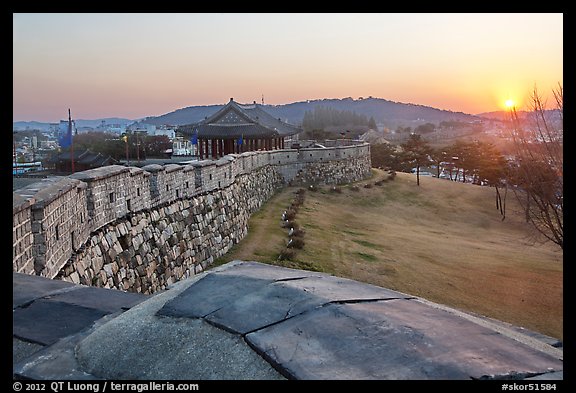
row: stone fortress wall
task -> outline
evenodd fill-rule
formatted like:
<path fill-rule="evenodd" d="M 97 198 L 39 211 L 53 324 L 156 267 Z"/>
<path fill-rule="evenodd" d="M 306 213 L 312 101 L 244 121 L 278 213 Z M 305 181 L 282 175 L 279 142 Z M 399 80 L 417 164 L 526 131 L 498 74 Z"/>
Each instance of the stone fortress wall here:
<path fill-rule="evenodd" d="M 251 152 L 228 155 L 217 161 L 199 161 L 184 165 L 148 165 L 142 168 L 113 165 L 76 173 L 67 177 L 50 178 L 16 191 L 13 195 L 13 271 L 61 279 L 81 284 L 146 293 L 153 293 L 176 281 L 201 272 L 247 235 L 249 217 L 278 190 L 287 185 L 338 184 L 360 180 L 369 176 L 371 165 L 369 143 L 348 146 Z"/>

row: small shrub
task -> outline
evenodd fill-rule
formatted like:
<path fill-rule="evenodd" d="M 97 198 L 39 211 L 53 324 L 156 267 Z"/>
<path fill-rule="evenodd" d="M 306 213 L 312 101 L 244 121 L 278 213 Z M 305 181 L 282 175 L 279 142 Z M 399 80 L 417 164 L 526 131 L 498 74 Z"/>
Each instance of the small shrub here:
<path fill-rule="evenodd" d="M 376 186 L 382 186 L 383 182 L 382 180 L 378 181 L 373 184 Z"/>
<path fill-rule="evenodd" d="M 295 232 L 298 229 L 300 229 L 300 227 L 299 223 L 293 220 L 288 220 L 290 221 L 286 221 L 286 226 L 284 227 L 290 228 L 294 228 Z"/>
<path fill-rule="evenodd" d="M 285 219 L 289 221 L 294 219 L 296 215 L 296 210 L 292 209 L 294 208 L 290 208 L 286 211 L 285 218 Z"/>
<path fill-rule="evenodd" d="M 290 235 L 292 238 L 297 237 L 303 237 L 305 235 L 305 231 L 302 229 L 298 229 L 300 228 L 293 230 L 291 235 Z"/>
<path fill-rule="evenodd" d="M 351 191 L 357 192 L 361 189 L 356 185 L 354 185 L 350 187 Z"/>
<path fill-rule="evenodd" d="M 300 237 L 292 237 L 289 242 L 287 246 L 287 248 L 292 248 L 301 249 L 303 248 L 305 243 L 303 239 Z"/>
<path fill-rule="evenodd" d="M 338 193 L 342 193 L 342 189 L 339 187 L 333 186 L 331 189 L 332 192 Z"/>
<path fill-rule="evenodd" d="M 296 251 L 295 250 L 290 248 L 287 248 L 283 250 L 279 253 L 278 260 L 294 260 L 294 259 L 296 255 Z"/>
<path fill-rule="evenodd" d="M 371 187 L 372 189 L 372 185 L 373 184 L 369 183 L 365 185 L 364 184 L 364 188 L 370 189 Z"/>
<path fill-rule="evenodd" d="M 296 193 L 296 194 L 300 195 L 304 195 L 306 191 L 304 188 L 301 188 L 297 190 Z"/>

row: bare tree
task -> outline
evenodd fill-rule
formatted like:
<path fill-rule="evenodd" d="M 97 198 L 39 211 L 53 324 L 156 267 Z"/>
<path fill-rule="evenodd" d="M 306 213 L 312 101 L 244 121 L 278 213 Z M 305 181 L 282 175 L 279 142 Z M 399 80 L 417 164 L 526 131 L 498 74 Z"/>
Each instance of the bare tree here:
<path fill-rule="evenodd" d="M 557 89 L 553 89 L 553 93 L 556 103 L 556 110 L 546 110 L 546 103 L 539 94 L 535 86 L 530 102 L 531 102 L 530 115 L 525 119 L 521 119 L 514 107 L 511 111 L 512 139 L 515 150 L 516 164 L 510 174 L 509 182 L 514 185 L 513 190 L 518 200 L 525 212 L 526 221 L 533 225 L 535 229 L 547 239 L 555 243 L 563 249 L 563 89 L 560 83 Z"/>

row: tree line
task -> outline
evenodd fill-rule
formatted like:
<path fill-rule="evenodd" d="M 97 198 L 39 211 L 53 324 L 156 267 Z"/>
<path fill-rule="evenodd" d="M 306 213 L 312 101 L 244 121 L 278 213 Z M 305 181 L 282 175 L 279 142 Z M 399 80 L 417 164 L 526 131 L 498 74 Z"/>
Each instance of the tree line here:
<path fill-rule="evenodd" d="M 338 110 L 331 107 L 323 106 L 316 106 L 313 111 L 305 111 L 302 122 L 302 127 L 305 132 L 309 132 L 321 130 L 327 131 L 326 130 L 334 127 L 341 128 L 362 126 L 367 129 L 372 129 L 377 130 L 377 126 L 373 117 L 368 118 L 366 115 L 357 113 L 349 110 Z"/>
<path fill-rule="evenodd" d="M 419 172 L 422 166 L 436 166 L 436 176 L 440 177 L 442 169 L 448 171 L 448 179 L 455 181 L 470 182 L 475 184 L 492 183 L 497 182 L 496 178 L 503 177 L 503 171 L 507 164 L 505 157 L 499 152 L 493 144 L 487 142 L 477 141 L 471 142 L 457 141 L 451 145 L 433 149 L 419 134 L 411 134 L 406 142 L 397 147 L 390 144 L 379 144 L 371 146 L 372 165 L 379 167 L 388 167 L 394 170 L 408 172 L 416 167 L 417 181 L 419 186 Z"/>
<path fill-rule="evenodd" d="M 563 117 L 559 123 L 550 120 L 545 109 L 545 103 L 535 88 L 531 98 L 532 108 L 531 124 L 521 123 L 514 108 L 510 113 L 510 134 L 514 148 L 512 157 L 508 159 L 491 143 L 479 141 L 468 142 L 458 141 L 450 145 L 434 149 L 424 140 L 420 134 L 412 133 L 406 142 L 397 147 L 390 144 L 371 145 L 371 157 L 373 166 L 393 169 L 397 171 L 409 172 L 415 167 L 417 185 L 420 185 L 420 169 L 424 166 L 436 166 L 436 177 L 440 177 L 443 169 L 449 180 L 467 182 L 495 187 L 495 206 L 505 220 L 506 214 L 506 196 L 510 188 L 523 209 L 526 222 L 530 223 L 540 234 L 563 249 Z M 563 115 L 563 90 L 561 84 L 553 93 L 559 113 Z"/>
<path fill-rule="evenodd" d="M 139 133 L 133 133 L 129 131 L 119 136 L 119 135 L 112 133 L 96 131 L 91 131 L 73 136 L 74 150 L 78 151 L 88 149 L 94 152 L 100 153 L 105 156 L 110 156 L 117 160 L 121 160 L 126 159 L 127 154 L 131 161 L 139 158 L 143 160 L 149 157 L 165 157 L 165 151 L 172 148 L 172 143 L 166 135 L 159 135 L 155 136 Z"/>

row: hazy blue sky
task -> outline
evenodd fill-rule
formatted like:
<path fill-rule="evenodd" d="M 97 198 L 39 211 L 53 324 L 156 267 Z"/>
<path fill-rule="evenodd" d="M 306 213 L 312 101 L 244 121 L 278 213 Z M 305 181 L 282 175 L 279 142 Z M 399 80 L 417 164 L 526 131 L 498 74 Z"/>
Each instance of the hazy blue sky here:
<path fill-rule="evenodd" d="M 74 118 L 90 119 L 113 116 L 131 118 L 160 115 L 186 106 L 224 104 L 232 97 L 239 102 L 261 101 L 263 94 L 266 104 L 282 104 L 310 99 L 370 96 L 468 113 L 501 110 L 506 99 L 514 99 L 520 108 L 534 86 L 547 95 L 563 78 L 563 14 L 474 14 L 319 14 L 87 14 L 13 14 L 13 120 L 57 121 L 65 118 L 70 107 Z"/>

